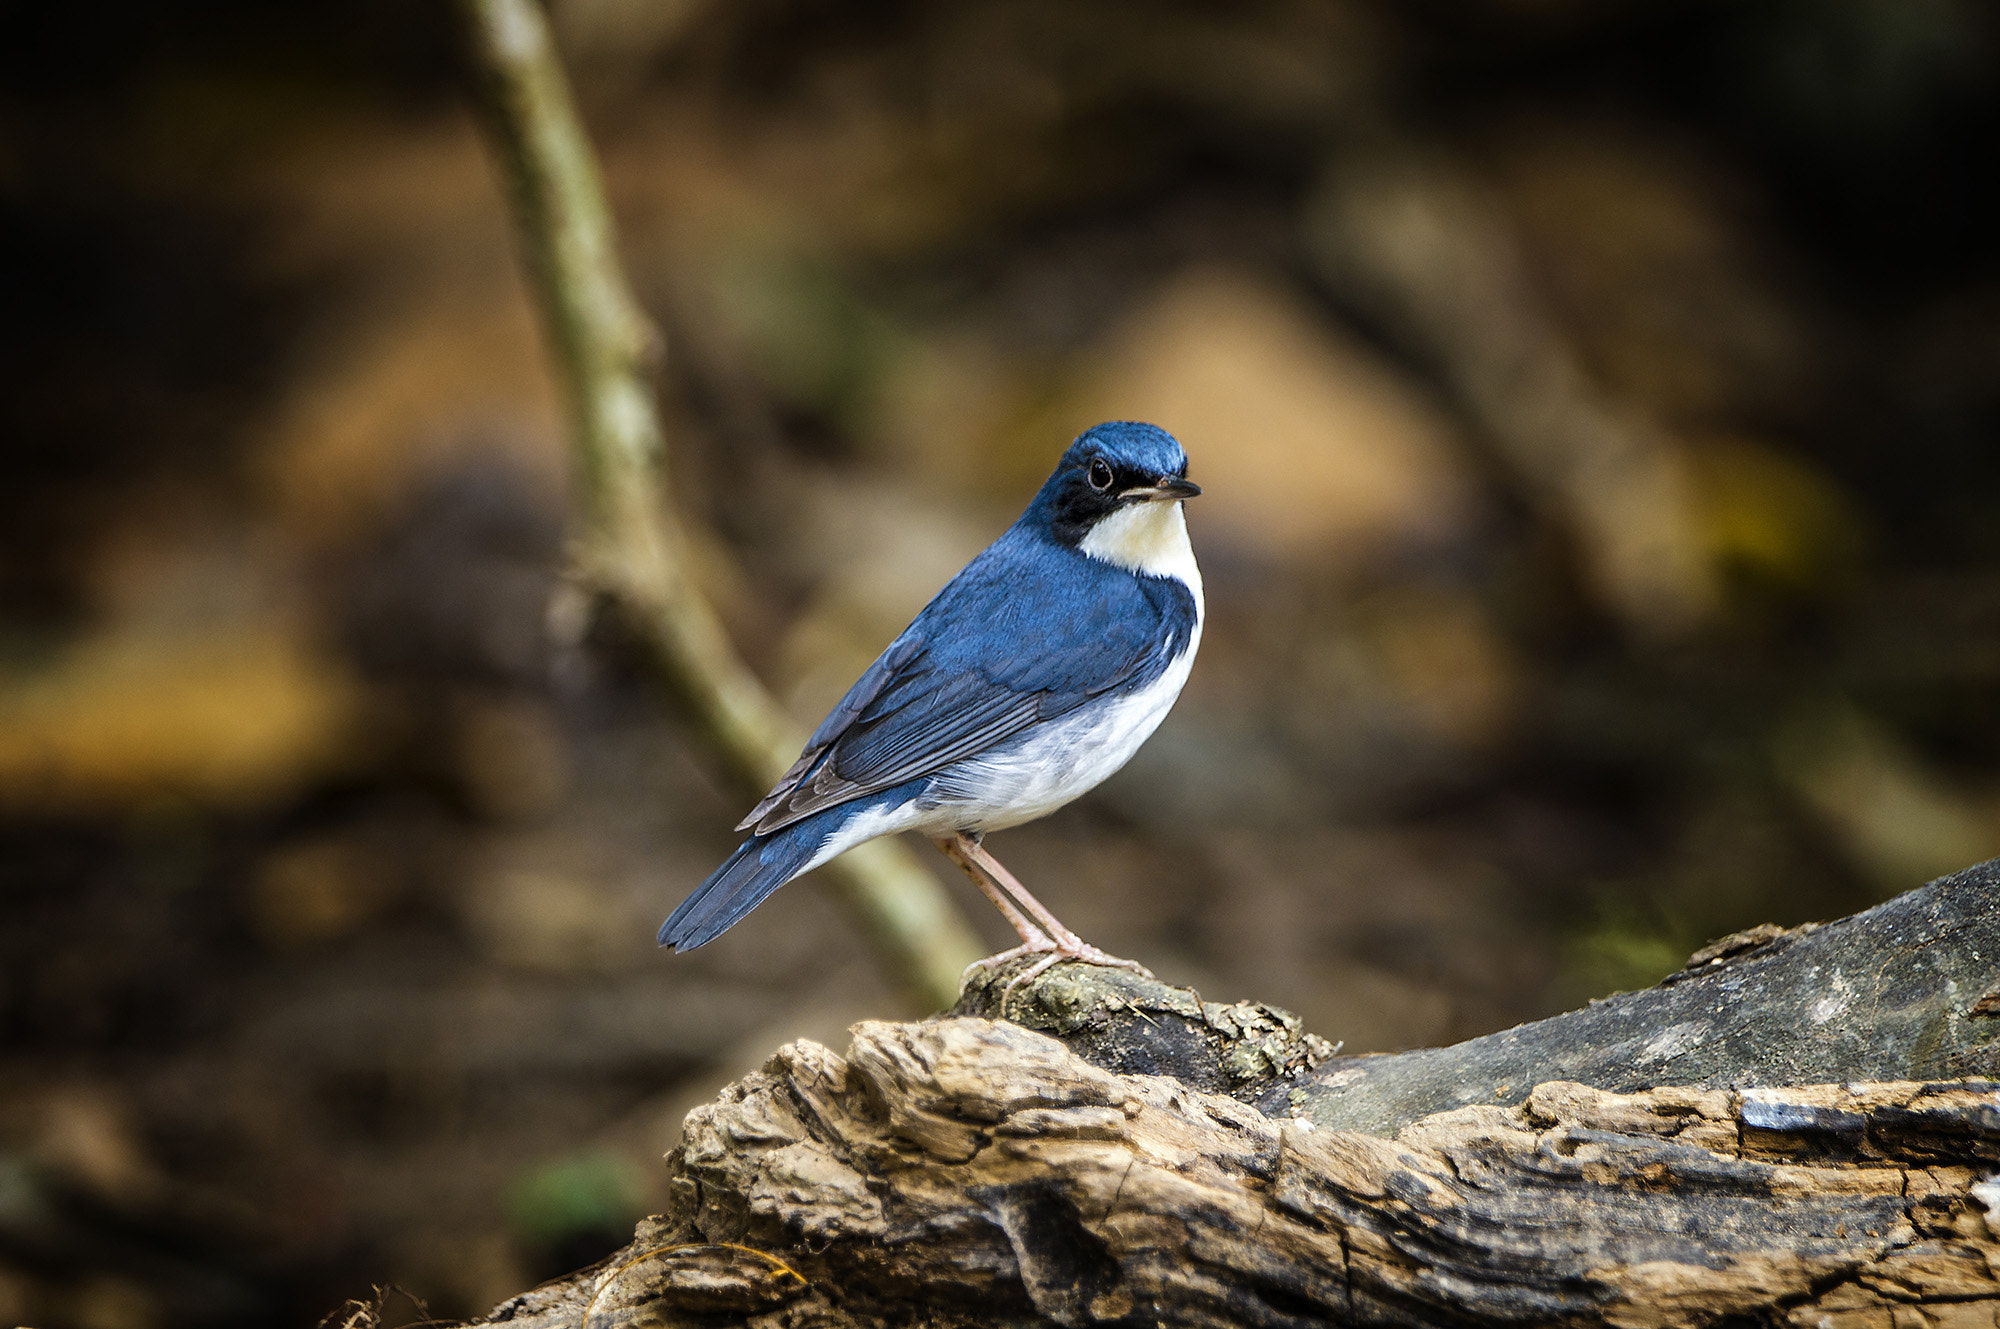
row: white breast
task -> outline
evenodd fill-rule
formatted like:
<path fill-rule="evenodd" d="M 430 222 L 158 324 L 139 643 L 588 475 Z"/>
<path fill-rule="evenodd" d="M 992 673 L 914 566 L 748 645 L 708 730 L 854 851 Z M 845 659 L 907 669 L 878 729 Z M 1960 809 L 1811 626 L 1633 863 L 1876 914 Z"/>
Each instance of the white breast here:
<path fill-rule="evenodd" d="M 1088 556 L 1146 575 L 1175 578 L 1187 585 L 1195 600 L 1198 636 L 1203 607 L 1203 591 L 1201 577 L 1187 533 L 1182 502 L 1143 502 L 1119 509 L 1090 528 L 1077 547 Z"/>

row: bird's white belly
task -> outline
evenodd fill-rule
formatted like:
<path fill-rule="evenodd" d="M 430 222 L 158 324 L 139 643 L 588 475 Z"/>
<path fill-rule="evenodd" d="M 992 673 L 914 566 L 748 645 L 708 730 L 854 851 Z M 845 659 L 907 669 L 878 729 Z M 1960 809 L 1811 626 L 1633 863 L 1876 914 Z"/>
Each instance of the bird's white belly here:
<path fill-rule="evenodd" d="M 911 830 L 932 836 L 961 831 L 984 832 L 1008 828 L 1045 816 L 1081 796 L 1123 767 L 1171 710 L 1189 675 L 1202 630 L 1199 617 L 1188 645 L 1155 682 L 1140 692 L 1114 700 L 1102 700 L 1044 726 L 1011 748 L 957 763 L 941 773 L 928 798 L 865 811 L 839 826 L 800 871 L 809 871 L 855 845 L 889 834 Z"/>
<path fill-rule="evenodd" d="M 1101 700 L 1040 728 L 1014 747 L 962 762 L 945 774 L 937 789 L 945 800 L 925 820 L 924 830 L 1000 830 L 1045 816 L 1087 792 L 1122 768 L 1165 718 L 1186 682 L 1199 640 L 1197 634 L 1157 680 L 1142 691 L 1116 700 Z"/>

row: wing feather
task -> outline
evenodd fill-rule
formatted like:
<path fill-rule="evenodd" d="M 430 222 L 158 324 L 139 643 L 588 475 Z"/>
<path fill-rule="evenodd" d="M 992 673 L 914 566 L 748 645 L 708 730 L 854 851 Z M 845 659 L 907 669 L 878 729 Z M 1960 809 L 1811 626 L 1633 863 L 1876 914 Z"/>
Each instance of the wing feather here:
<path fill-rule="evenodd" d="M 763 836 L 829 807 L 888 789 L 1000 746 L 1033 725 L 1061 716 L 1110 689 L 1162 668 L 1184 648 L 1194 612 L 1192 598 L 1178 582 L 1136 577 L 1051 545 L 1010 541 L 1011 531 L 958 575 L 862 676 L 815 733 L 796 764 L 739 827 Z"/>
<path fill-rule="evenodd" d="M 822 758 L 829 747 L 881 693 L 902 669 L 922 652 L 924 642 L 913 624 L 870 665 L 809 739 L 801 755 L 765 797 L 734 829 L 741 831 L 753 828 L 783 802 Z"/>

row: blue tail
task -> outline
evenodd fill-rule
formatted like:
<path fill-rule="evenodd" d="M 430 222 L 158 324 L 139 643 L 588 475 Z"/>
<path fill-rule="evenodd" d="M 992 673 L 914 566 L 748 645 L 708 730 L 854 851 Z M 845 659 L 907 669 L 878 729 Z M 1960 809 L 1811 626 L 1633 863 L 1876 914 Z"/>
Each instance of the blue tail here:
<path fill-rule="evenodd" d="M 658 942 L 679 951 L 691 950 L 715 939 L 803 869 L 834 829 L 826 816 L 808 818 L 767 836 L 752 836 L 674 910 L 659 930 Z"/>

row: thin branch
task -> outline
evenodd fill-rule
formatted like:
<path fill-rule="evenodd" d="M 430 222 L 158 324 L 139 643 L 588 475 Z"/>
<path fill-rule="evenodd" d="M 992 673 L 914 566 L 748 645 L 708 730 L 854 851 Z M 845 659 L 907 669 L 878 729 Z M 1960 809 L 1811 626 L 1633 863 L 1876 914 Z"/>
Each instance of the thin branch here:
<path fill-rule="evenodd" d="M 630 292 L 617 258 L 615 233 L 591 148 L 585 138 L 542 11 L 533 0 L 459 0 L 482 81 L 486 124 L 506 179 L 531 281 L 566 397 L 583 509 L 582 573 L 630 624 L 655 672 L 712 741 L 738 784 L 755 797 L 783 773 L 804 737 L 736 653 L 718 617 L 690 576 L 686 540 L 664 498 L 662 428 L 648 373 L 661 352 L 660 338 Z M 843 856 L 827 867 L 892 970 L 922 1001 L 936 1008 L 955 1000 L 961 970 L 981 952 L 972 933 L 942 889 L 901 843 L 879 841 Z"/>

